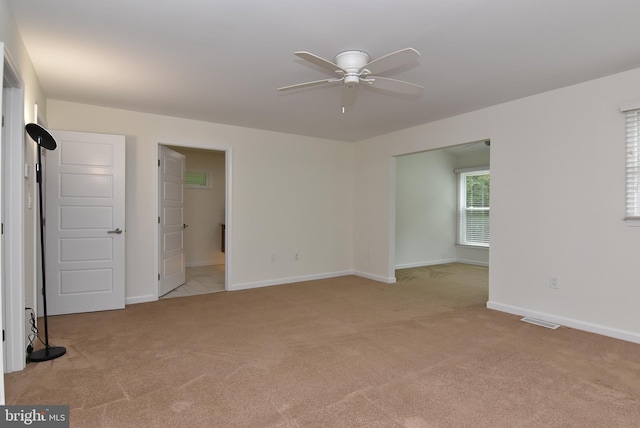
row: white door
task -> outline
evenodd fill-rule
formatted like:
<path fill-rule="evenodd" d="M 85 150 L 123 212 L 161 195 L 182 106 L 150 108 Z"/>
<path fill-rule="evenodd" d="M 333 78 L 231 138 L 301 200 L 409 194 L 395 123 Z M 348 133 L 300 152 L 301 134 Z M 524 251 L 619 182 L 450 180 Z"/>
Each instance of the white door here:
<path fill-rule="evenodd" d="M 159 291 L 157 295 L 161 296 L 185 283 L 184 230 L 185 225 L 183 220 L 185 156 L 166 147 L 161 145 L 159 155 L 159 200 L 160 256 Z"/>
<path fill-rule="evenodd" d="M 61 131 L 52 131 L 58 145 L 56 150 L 46 152 L 47 157 L 45 186 L 46 192 L 45 252 L 46 288 L 48 315 L 122 309 L 125 304 L 125 136 Z"/>
<path fill-rule="evenodd" d="M 0 322 L 3 334 L 2 347 L 2 351 L 0 354 L 0 366 L 2 369 L 0 376 L 0 405 L 5 405 L 4 378 L 4 374 L 7 368 L 5 363 L 6 345 L 4 338 L 5 322 L 3 307 L 5 299 L 4 295 L 6 284 L 4 277 L 4 257 L 3 253 L 4 247 L 4 234 L 2 234 L 0 245 Z M 0 72 L 0 77 L 3 81 L 3 90 L 0 94 L 0 113 L 2 117 L 2 124 L 0 132 L 0 210 L 2 213 L 2 228 L 4 228 L 4 207 L 5 203 L 4 196 L 3 164 L 4 160 L 4 150 L 6 138 L 4 132 L 4 115 L 5 111 L 3 70 L 4 70 L 4 54 L 3 56 L 3 68 Z M 0 42 L 0 47 L 4 53 L 4 44 Z"/>

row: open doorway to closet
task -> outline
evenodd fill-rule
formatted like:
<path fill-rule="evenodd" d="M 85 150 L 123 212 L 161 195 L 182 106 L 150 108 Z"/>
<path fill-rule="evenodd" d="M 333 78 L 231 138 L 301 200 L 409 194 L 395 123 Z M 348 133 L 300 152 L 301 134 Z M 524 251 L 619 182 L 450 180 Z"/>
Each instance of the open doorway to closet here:
<path fill-rule="evenodd" d="M 179 234 L 174 235 L 183 237 L 181 244 L 183 251 L 181 265 L 175 269 L 184 269 L 184 282 L 164 295 L 159 290 L 159 297 L 164 298 L 179 297 L 225 291 L 226 263 L 226 188 L 226 152 L 223 151 L 168 145 L 161 145 L 184 157 L 182 200 L 182 226 Z M 161 229 L 160 251 L 162 252 L 163 237 Z M 161 176 L 158 182 L 162 185 L 163 180 Z"/>

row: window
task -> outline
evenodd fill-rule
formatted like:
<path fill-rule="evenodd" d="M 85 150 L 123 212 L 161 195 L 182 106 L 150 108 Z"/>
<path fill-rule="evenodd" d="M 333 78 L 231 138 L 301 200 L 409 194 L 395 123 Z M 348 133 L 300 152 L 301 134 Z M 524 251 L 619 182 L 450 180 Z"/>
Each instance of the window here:
<path fill-rule="evenodd" d="M 623 109 L 626 114 L 626 214 L 625 219 L 631 221 L 632 223 L 640 225 L 640 109 L 636 105 L 635 109 Z"/>
<path fill-rule="evenodd" d="M 185 174 L 185 178 L 184 182 L 186 187 L 197 188 L 212 188 L 211 176 L 210 172 L 201 171 L 187 170 Z"/>
<path fill-rule="evenodd" d="M 490 220 L 490 173 L 487 168 L 479 169 L 457 171 L 459 179 L 458 229 L 458 244 L 463 245 L 485 247 L 489 247 L 490 229 L 489 218 Z"/>

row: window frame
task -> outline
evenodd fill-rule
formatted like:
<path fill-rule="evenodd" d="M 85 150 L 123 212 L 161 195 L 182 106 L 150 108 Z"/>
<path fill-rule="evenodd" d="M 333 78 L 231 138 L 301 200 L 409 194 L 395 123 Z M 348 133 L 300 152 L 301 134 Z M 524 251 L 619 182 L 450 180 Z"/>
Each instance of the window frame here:
<path fill-rule="evenodd" d="M 640 226 L 640 102 L 625 106 L 620 109 L 625 115 L 625 138 L 626 142 L 625 149 L 626 156 L 625 169 L 625 215 L 624 219 L 628 226 Z"/>
<path fill-rule="evenodd" d="M 490 175 L 490 168 L 487 166 L 481 166 L 483 167 L 459 169 L 455 170 L 457 177 L 458 187 L 458 194 L 456 210 L 457 210 L 457 224 L 456 245 L 459 246 L 477 248 L 490 248 L 490 233 L 489 236 L 489 242 L 481 242 L 469 239 L 467 232 L 467 213 L 474 212 L 488 212 L 490 220 L 490 202 L 488 207 L 471 207 L 467 206 L 467 182 L 466 178 L 469 176 L 486 175 Z"/>
<path fill-rule="evenodd" d="M 185 179 L 184 184 L 186 188 L 203 189 L 212 189 L 212 172 L 208 170 L 187 169 L 185 173 Z M 188 183 L 188 175 L 199 176 L 204 177 L 205 181 L 205 184 Z"/>

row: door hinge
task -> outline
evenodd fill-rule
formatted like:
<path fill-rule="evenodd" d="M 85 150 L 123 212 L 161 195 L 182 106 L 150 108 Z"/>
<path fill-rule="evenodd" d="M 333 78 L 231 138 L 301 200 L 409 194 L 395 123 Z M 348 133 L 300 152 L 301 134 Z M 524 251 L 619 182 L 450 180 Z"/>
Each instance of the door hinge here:
<path fill-rule="evenodd" d="M 158 216 L 158 224 L 160 224 L 161 220 L 160 221 L 160 216 Z"/>
<path fill-rule="evenodd" d="M 158 159 L 158 160 L 158 164 L 157 162 L 158 166 L 159 168 L 161 163 L 160 159 Z"/>
<path fill-rule="evenodd" d="M 5 339 L 5 331 L 3 328 L 2 333 L 2 340 L 4 343 Z"/>
<path fill-rule="evenodd" d="M 158 274 L 158 281 L 160 281 L 161 277 L 160 279 L 160 274 Z"/>

